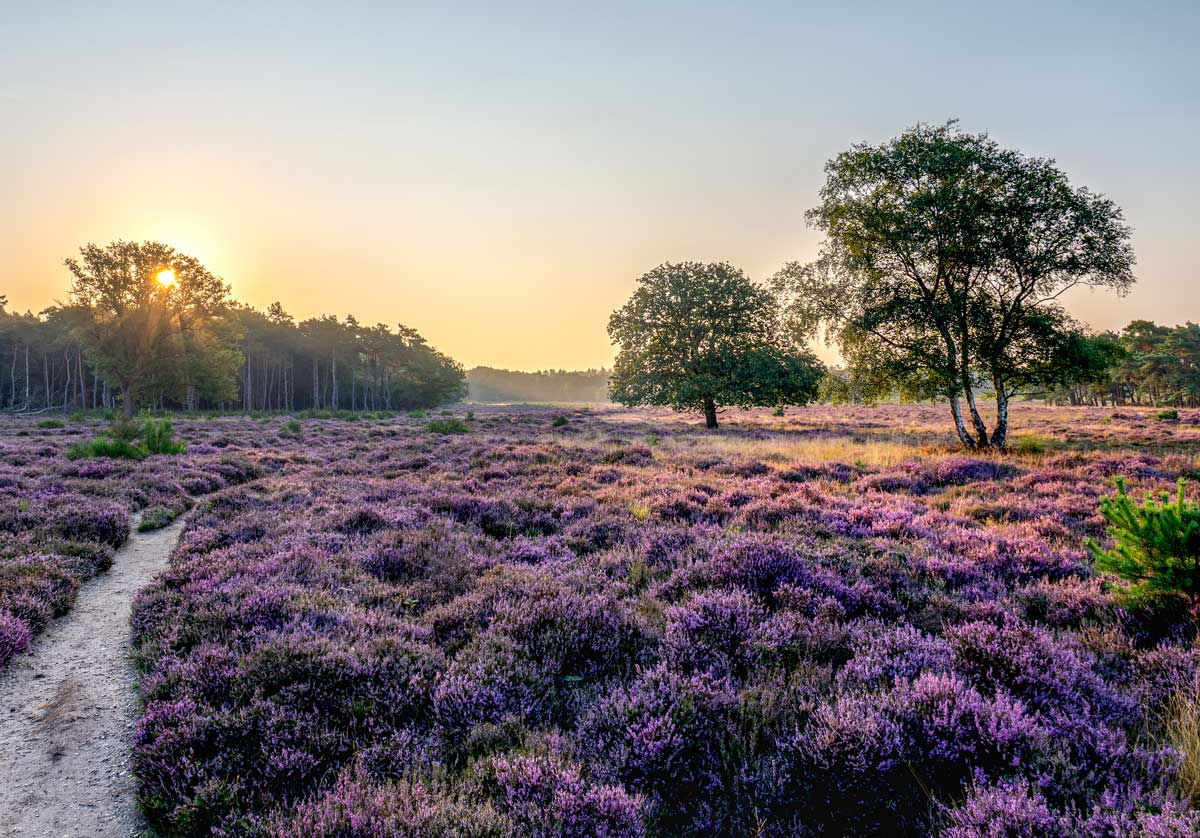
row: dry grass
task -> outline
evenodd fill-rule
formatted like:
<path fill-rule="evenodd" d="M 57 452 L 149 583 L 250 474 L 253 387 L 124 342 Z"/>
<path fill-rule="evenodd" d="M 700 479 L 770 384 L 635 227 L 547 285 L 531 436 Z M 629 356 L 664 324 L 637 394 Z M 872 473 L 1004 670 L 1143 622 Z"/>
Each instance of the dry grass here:
<path fill-rule="evenodd" d="M 662 444 L 663 449 L 677 453 L 725 458 L 744 457 L 779 464 L 801 463 L 812 464 L 831 462 L 886 467 L 919 457 L 946 453 L 941 449 L 936 449 L 892 438 L 858 438 L 850 436 L 798 436 L 785 434 L 764 439 L 706 434 L 666 437 Z"/>
<path fill-rule="evenodd" d="M 1195 805 L 1200 804 L 1200 687 L 1195 685 L 1176 694 L 1169 705 L 1166 723 L 1166 735 L 1171 744 L 1182 756 L 1182 763 L 1177 781 L 1181 795 Z"/>

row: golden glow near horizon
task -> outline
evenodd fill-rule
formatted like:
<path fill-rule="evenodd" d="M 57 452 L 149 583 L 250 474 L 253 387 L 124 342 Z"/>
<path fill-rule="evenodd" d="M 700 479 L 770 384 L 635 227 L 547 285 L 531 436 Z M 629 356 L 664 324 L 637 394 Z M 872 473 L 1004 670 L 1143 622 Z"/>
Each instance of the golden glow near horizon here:
<path fill-rule="evenodd" d="M 68 299 L 72 278 L 62 263 L 89 243 L 159 240 L 231 284 L 233 298 L 262 312 L 277 300 L 297 322 L 323 315 L 411 328 L 461 363 L 524 370 L 612 365 L 607 319 L 635 290 L 638 277 L 665 261 L 728 261 L 762 282 L 789 261 L 816 259 L 822 238 L 803 216 L 819 199 L 825 161 L 859 141 L 882 143 L 915 123 L 959 117 L 968 132 L 989 130 L 1003 147 L 1055 157 L 1075 184 L 1108 194 L 1135 228 L 1139 283 L 1126 299 L 1080 287 L 1064 298 L 1068 312 L 1097 329 L 1119 329 L 1137 317 L 1171 324 L 1200 316 L 1200 245 L 1189 210 L 1200 187 L 1194 153 L 1197 52 L 1182 9 L 1108 9 L 1083 19 L 1066 9 L 1030 43 L 1017 16 L 996 22 L 989 63 L 946 53 L 947 33 L 976 31 L 971 11 L 905 5 L 873 11 L 873 27 L 832 7 L 818 15 L 796 3 L 766 15 L 715 6 L 683 20 L 672 4 L 646 4 L 618 14 L 592 3 L 586 13 L 549 13 L 535 4 L 510 14 L 504 30 L 478 24 L 479 16 L 397 3 L 281 15 L 269 4 L 240 4 L 217 26 L 199 5 L 143 10 L 8 3 L 0 17 L 0 124 L 22 127 L 0 133 L 0 289 L 10 312 L 38 312 Z M 1130 40 L 1131 48 L 1096 65 L 1095 45 Z M 130 43 L 138 50 L 110 50 L 96 63 L 97 46 Z M 845 43 L 862 58 L 847 69 Z M 110 107 L 112 90 L 122 91 L 121 108 Z"/>
<path fill-rule="evenodd" d="M 166 268 L 158 273 L 156 278 L 159 283 L 166 288 L 173 287 L 176 283 L 176 276 L 172 268 Z"/>

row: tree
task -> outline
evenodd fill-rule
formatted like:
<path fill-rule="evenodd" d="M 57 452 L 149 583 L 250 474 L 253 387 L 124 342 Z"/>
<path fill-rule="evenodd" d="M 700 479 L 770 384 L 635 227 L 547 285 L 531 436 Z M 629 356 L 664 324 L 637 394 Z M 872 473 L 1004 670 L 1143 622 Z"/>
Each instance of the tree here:
<path fill-rule="evenodd" d="M 620 347 L 609 384 L 613 401 L 628 405 L 664 405 L 679 410 L 702 410 L 708 428 L 718 427 L 718 406 L 776 406 L 807 403 L 815 398 L 823 367 L 809 352 L 789 341 L 782 328 L 777 302 L 769 291 L 751 282 L 741 271 L 725 263 L 686 263 L 661 265 L 639 279 L 639 287 L 628 302 L 611 316 L 607 330 L 613 343 Z"/>
<path fill-rule="evenodd" d="M 790 326 L 801 337 L 825 329 L 852 365 L 891 377 L 900 389 L 948 402 L 958 437 L 967 448 L 1006 447 L 1009 399 L 1026 388 L 1053 383 L 1059 375 L 1047 355 L 1056 346 L 1080 343 L 1087 336 L 1056 302 L 1066 290 L 1080 285 L 1111 288 L 1122 294 L 1132 285 L 1134 257 L 1120 209 L 1110 199 L 1073 186 L 1053 162 L 1001 148 L 984 134 L 965 134 L 952 122 L 939 126 L 920 125 L 881 145 L 859 144 L 829 161 L 820 204 L 808 213 L 809 222 L 827 234 L 820 258 L 812 265 L 789 264 L 772 280 L 785 299 Z M 997 420 L 990 431 L 980 415 L 975 393 L 988 384 L 995 395 Z"/>
<path fill-rule="evenodd" d="M 64 262 L 73 276 L 71 300 L 84 314 L 79 330 L 90 361 L 102 379 L 121 390 L 124 416 L 131 418 L 142 388 L 162 384 L 174 373 L 186 368 L 190 349 L 211 346 L 208 326 L 225 304 L 229 288 L 197 260 L 161 243 L 116 241 L 103 248 L 90 243 L 80 249 L 80 260 L 68 259 Z M 225 364 L 229 359 L 227 353 L 214 353 Z"/>

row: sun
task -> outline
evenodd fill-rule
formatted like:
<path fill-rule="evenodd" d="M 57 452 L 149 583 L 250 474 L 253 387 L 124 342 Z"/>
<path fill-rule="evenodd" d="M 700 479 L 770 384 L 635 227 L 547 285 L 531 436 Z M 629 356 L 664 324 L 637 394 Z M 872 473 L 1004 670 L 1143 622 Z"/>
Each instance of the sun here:
<path fill-rule="evenodd" d="M 158 273 L 156 278 L 159 283 L 165 287 L 171 287 L 175 285 L 177 280 L 176 279 L 175 273 L 171 268 L 166 268 Z"/>

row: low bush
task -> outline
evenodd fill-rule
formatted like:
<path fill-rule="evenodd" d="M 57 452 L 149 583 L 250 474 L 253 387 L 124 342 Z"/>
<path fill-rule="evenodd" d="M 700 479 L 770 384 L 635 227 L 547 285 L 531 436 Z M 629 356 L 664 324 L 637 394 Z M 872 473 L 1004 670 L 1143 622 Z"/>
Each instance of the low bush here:
<path fill-rule="evenodd" d="M 436 434 L 443 435 L 465 434 L 470 432 L 469 426 L 461 420 L 456 418 L 451 418 L 447 419 L 439 419 L 428 422 L 425 427 L 426 431 Z"/>
<path fill-rule="evenodd" d="M 142 421 L 119 420 L 113 423 L 107 431 L 97 438 L 70 446 L 66 454 L 67 458 L 73 460 L 89 458 L 118 458 L 140 460 L 151 454 L 176 455 L 186 452 L 186 444 L 175 439 L 173 422 L 165 417 L 160 419 L 148 418 Z"/>
<path fill-rule="evenodd" d="M 174 438 L 174 426 L 169 418 L 165 417 L 161 419 L 147 419 L 144 425 L 142 436 L 145 449 L 148 453 L 153 454 L 173 455 L 183 453 L 186 448 L 185 444 Z"/>
<path fill-rule="evenodd" d="M 1174 409 L 1167 409 L 1158 412 L 1155 415 L 1156 420 L 1163 422 L 1180 420 L 1178 410 Z"/>
<path fill-rule="evenodd" d="M 37 423 L 37 427 L 40 429 L 60 429 L 66 426 L 62 420 L 56 419 L 45 419 Z"/>
<path fill-rule="evenodd" d="M 66 457 L 70 460 L 101 457 L 108 458 L 120 458 L 138 460 L 144 459 L 146 453 L 140 446 L 126 441 L 102 436 L 88 441 L 72 445 L 66 452 Z"/>
<path fill-rule="evenodd" d="M 143 423 L 136 419 L 129 419 L 121 418 L 112 421 L 105 434 L 115 440 L 132 443 L 141 437 L 144 429 Z"/>

